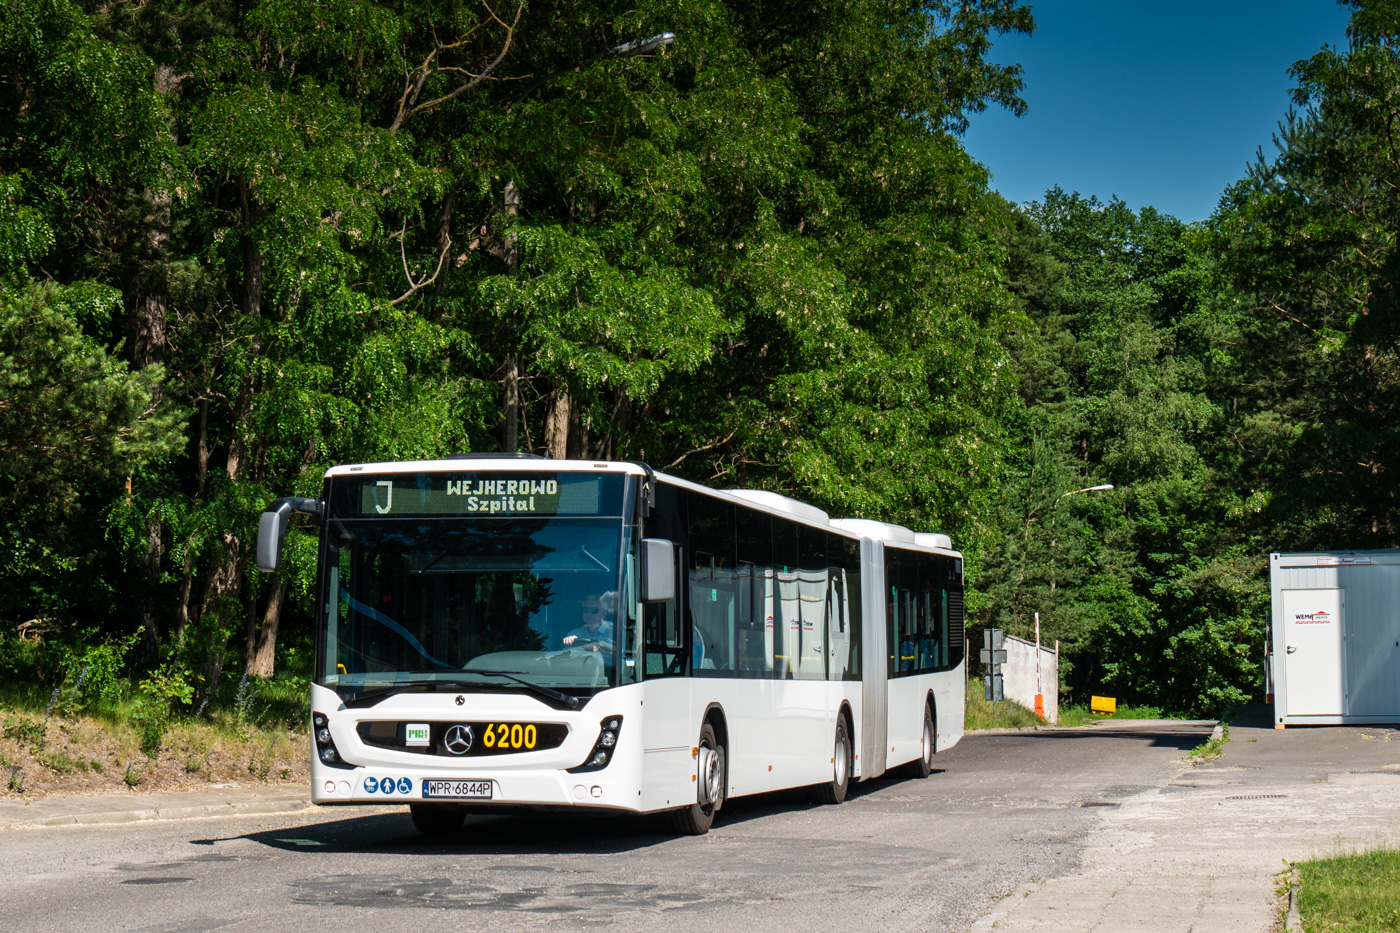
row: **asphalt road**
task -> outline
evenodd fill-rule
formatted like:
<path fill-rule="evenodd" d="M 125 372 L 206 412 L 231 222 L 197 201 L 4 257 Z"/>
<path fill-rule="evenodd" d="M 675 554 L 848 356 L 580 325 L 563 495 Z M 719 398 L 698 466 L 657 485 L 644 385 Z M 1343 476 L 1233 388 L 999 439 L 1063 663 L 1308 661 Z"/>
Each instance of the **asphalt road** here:
<path fill-rule="evenodd" d="M 1080 730 L 972 736 L 936 758 L 937 771 L 927 780 L 884 779 L 857 785 L 841 807 L 813 806 L 794 793 L 729 801 L 707 837 L 674 837 L 647 819 L 537 815 L 471 817 L 461 838 L 447 845 L 418 836 L 404 809 L 318 810 L 272 817 L 244 817 L 6 832 L 0 838 L 0 913 L 8 930 L 279 931 L 518 930 L 556 921 L 575 929 L 603 923 L 619 930 L 859 929 L 962 930 L 1017 885 L 1072 873 L 1101 806 L 1170 783 L 1180 772 L 1187 751 L 1208 737 L 1212 724 L 1156 722 Z"/>

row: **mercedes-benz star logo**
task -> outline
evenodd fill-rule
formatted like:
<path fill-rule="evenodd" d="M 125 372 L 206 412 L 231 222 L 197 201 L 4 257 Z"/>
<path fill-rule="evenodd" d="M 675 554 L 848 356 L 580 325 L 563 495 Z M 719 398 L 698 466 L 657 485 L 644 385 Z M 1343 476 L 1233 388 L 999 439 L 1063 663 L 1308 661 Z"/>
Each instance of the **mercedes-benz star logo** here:
<path fill-rule="evenodd" d="M 449 753 L 455 755 L 462 755 L 467 753 L 472 746 L 474 739 L 473 731 L 471 725 L 455 724 L 447 730 L 444 739 L 444 745 Z"/>
<path fill-rule="evenodd" d="M 462 695 L 457 695 L 455 699 L 455 703 L 460 706 L 465 704 L 465 697 Z"/>

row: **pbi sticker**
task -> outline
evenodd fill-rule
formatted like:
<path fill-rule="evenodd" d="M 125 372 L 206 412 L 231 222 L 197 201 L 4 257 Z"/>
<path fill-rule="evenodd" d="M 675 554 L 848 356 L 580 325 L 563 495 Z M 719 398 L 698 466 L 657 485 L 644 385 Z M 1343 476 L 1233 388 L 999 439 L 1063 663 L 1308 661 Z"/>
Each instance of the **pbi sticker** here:
<path fill-rule="evenodd" d="M 408 794 L 412 789 L 412 783 L 408 777 L 401 777 L 397 783 L 397 791 L 402 794 Z"/>
<path fill-rule="evenodd" d="M 364 789 L 367 793 L 375 793 L 378 789 L 378 780 L 371 776 L 365 778 L 363 783 Z"/>

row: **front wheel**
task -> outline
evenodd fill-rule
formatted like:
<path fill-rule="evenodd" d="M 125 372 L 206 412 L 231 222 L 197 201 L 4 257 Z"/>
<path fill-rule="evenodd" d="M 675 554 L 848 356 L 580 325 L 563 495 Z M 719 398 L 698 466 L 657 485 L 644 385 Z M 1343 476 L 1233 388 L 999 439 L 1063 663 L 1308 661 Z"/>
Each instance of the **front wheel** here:
<path fill-rule="evenodd" d="M 671 812 L 672 825 L 675 831 L 683 835 L 705 835 L 712 826 L 715 814 L 722 806 L 727 785 L 725 748 L 718 743 L 713 727 L 707 722 L 702 727 L 699 737 L 697 755 L 697 802 Z"/>
<path fill-rule="evenodd" d="M 850 781 L 852 760 L 851 743 L 845 717 L 838 714 L 831 762 L 832 766 L 832 778 L 829 782 L 814 786 L 812 795 L 816 802 L 826 804 L 840 804 L 846 797 Z"/>
<path fill-rule="evenodd" d="M 457 834 L 463 825 L 466 813 L 465 808 L 448 804 L 410 804 L 410 814 L 415 827 L 424 835 L 434 838 L 445 838 Z"/>

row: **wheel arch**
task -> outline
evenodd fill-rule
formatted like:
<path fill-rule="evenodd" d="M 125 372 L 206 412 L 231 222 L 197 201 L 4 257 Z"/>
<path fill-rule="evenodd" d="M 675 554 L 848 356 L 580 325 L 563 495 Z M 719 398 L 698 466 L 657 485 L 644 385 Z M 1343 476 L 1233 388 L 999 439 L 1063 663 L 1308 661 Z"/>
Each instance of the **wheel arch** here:
<path fill-rule="evenodd" d="M 859 747 L 858 739 L 852 710 L 849 702 L 843 699 L 838 710 L 838 715 L 844 718 L 846 722 L 848 736 L 851 742 L 854 753 Z"/>
<path fill-rule="evenodd" d="M 939 740 L 941 737 L 939 726 L 936 696 L 931 688 L 927 693 L 926 700 L 926 706 L 931 716 L 934 730 L 934 742 L 933 753 L 936 755 L 938 751 Z"/>
<path fill-rule="evenodd" d="M 729 752 L 730 748 L 730 739 L 727 726 L 727 719 L 723 708 L 718 701 L 709 703 L 702 717 L 702 726 L 709 722 L 715 733 L 716 741 Z"/>

